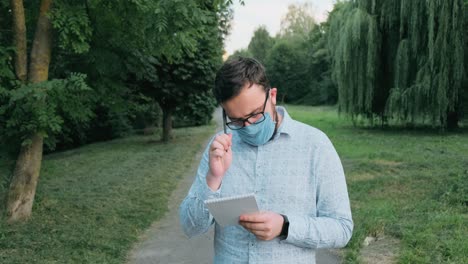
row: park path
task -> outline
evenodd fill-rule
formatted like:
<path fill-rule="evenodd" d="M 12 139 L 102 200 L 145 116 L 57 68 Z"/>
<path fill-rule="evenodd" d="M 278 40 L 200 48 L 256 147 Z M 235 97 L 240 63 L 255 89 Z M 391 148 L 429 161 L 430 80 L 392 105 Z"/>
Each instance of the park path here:
<path fill-rule="evenodd" d="M 173 191 L 168 206 L 169 210 L 161 220 L 156 222 L 145 232 L 129 254 L 127 264 L 206 264 L 212 263 L 213 255 L 213 228 L 207 233 L 200 236 L 189 239 L 184 235 L 180 227 L 178 215 L 178 208 L 181 202 L 186 196 L 194 178 L 202 153 L 208 142 L 208 140 L 199 151 L 191 168 L 184 178 L 179 181 L 177 189 Z M 317 254 L 317 264 L 335 264 L 340 263 L 339 257 L 326 250 L 319 250 Z M 214 117 L 218 125 L 216 129 L 218 132 L 222 123 L 220 107 L 214 112 Z"/>

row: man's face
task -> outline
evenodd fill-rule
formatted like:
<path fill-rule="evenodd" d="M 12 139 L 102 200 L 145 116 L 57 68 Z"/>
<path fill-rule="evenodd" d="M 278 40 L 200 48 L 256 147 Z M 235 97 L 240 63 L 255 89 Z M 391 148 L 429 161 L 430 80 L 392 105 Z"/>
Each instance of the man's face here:
<path fill-rule="evenodd" d="M 254 84 L 248 88 L 249 84 L 246 84 L 241 90 L 241 92 L 235 97 L 221 104 L 223 107 L 229 120 L 232 121 L 246 118 L 253 114 L 262 112 L 264 105 L 265 107 L 265 113 L 269 113 L 272 118 L 274 115 L 274 105 L 276 105 L 276 97 L 277 89 L 273 88 L 269 90 L 269 96 L 267 101 L 265 106 L 266 93 L 267 93 L 261 85 Z M 245 125 L 250 125 L 247 121 Z"/>

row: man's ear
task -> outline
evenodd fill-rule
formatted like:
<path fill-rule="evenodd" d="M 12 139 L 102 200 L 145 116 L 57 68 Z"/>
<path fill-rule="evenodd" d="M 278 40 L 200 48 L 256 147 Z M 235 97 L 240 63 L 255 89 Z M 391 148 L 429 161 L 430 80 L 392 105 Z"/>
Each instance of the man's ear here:
<path fill-rule="evenodd" d="M 277 88 L 271 88 L 270 90 L 270 94 L 271 100 L 274 105 L 276 105 L 276 104 Z"/>

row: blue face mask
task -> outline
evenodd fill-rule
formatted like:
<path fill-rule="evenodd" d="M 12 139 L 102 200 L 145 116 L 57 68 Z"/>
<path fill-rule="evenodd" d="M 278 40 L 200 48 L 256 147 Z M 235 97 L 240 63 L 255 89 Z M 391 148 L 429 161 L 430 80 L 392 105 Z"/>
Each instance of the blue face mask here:
<path fill-rule="evenodd" d="M 245 142 L 251 145 L 256 146 L 263 145 L 269 141 L 273 135 L 275 130 L 275 126 L 276 124 L 273 120 L 268 112 L 263 115 L 265 115 L 265 120 L 260 123 L 246 126 L 239 130 L 238 129 L 238 133 L 241 139 Z"/>

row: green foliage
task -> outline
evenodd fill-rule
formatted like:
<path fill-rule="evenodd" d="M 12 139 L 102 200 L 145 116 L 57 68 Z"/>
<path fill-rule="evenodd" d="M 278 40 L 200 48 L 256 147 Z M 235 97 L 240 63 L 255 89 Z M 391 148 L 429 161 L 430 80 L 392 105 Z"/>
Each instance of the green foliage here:
<path fill-rule="evenodd" d="M 280 32 L 281 36 L 289 38 L 298 38 L 303 41 L 307 41 L 310 33 L 314 28 L 316 26 L 316 22 L 314 18 L 312 7 L 313 6 L 309 3 L 306 2 L 301 4 L 292 4 L 288 6 L 288 11 L 286 15 L 282 18 L 281 23 L 281 27 Z"/>
<path fill-rule="evenodd" d="M 46 136 L 46 152 L 73 147 L 95 141 L 120 137 L 147 126 L 159 126 L 162 111 L 155 103 L 157 98 L 160 102 L 169 102 L 183 110 L 187 98 L 193 98 L 196 102 L 189 102 L 187 107 L 192 109 L 197 105 L 201 106 L 198 112 L 211 111 L 210 101 L 205 105 L 200 102 L 210 88 L 215 71 L 221 63 L 222 42 L 229 30 L 232 11 L 229 7 L 232 1 L 207 1 L 203 0 L 177 1 L 158 0 L 128 1 L 120 0 L 112 1 L 92 0 L 81 2 L 66 0 L 54 1 L 53 10 L 49 14 L 54 31 L 52 59 L 49 70 L 49 77 L 52 81 L 38 85 L 19 86 L 14 80 L 11 41 L 11 17 L 8 11 L 10 4 L 5 1 L 0 1 L 0 12 L 8 16 L 0 15 L 0 87 L 4 87 L 0 99 L 2 110 L 0 117 L 3 134 L 18 140 L 8 142 L 13 149 L 30 134 L 37 130 Z M 34 37 L 40 1 L 33 1 L 25 6 L 28 48 Z M 73 72 L 88 76 L 82 85 L 92 87 L 92 91 L 80 90 L 82 94 L 75 97 L 70 105 L 59 100 L 63 94 L 81 93 L 70 88 L 76 81 L 65 81 Z M 170 80 L 160 82 L 156 65 L 167 64 L 177 80 L 174 86 L 166 85 Z M 75 104 L 82 105 L 83 109 L 75 111 L 66 108 Z M 80 114 L 89 118 L 85 121 L 76 117 Z M 13 94 L 20 94 L 16 100 L 11 99 Z M 64 93 L 58 87 L 68 87 Z M 155 93 L 156 87 L 162 91 Z M 35 98 L 44 98 L 37 102 Z M 190 115 L 182 114 L 186 119 Z M 173 103 L 171 98 L 177 98 Z"/>
<path fill-rule="evenodd" d="M 49 16 L 51 20 L 53 28 L 54 28 L 58 36 L 58 44 L 61 49 L 66 50 L 70 50 L 75 53 L 83 53 L 88 51 L 90 47 L 89 43 L 92 34 L 92 30 L 89 18 L 84 5 L 72 5 L 65 0 L 63 1 L 55 1 L 53 9 Z"/>
<path fill-rule="evenodd" d="M 30 144 L 30 136 L 37 132 L 41 133 L 45 138 L 45 142 L 52 150 L 55 146 L 55 136 L 62 131 L 64 117 L 76 123 L 85 123 L 89 121 L 92 115 L 87 101 L 90 97 L 88 96 L 91 90 L 85 82 L 86 75 L 76 73 L 70 75 L 69 79 L 57 79 L 35 84 L 22 85 L 19 87 L 11 90 L 0 88 L 0 96 L 5 103 L 0 106 L 0 133 L 3 143 L 7 143 L 11 146 L 16 146 L 15 142 L 24 145 Z"/>
<path fill-rule="evenodd" d="M 200 34 L 195 39 L 196 43 L 194 53 L 190 52 L 183 52 L 179 58 L 173 59 L 166 57 L 156 57 L 148 64 L 154 67 L 155 76 L 148 75 L 144 76 L 142 80 L 137 80 L 140 84 L 140 89 L 145 95 L 154 99 L 160 106 L 164 114 L 170 114 L 174 110 L 182 111 L 178 114 L 179 122 L 199 125 L 206 123 L 206 116 L 211 117 L 213 108 L 211 99 L 202 103 L 203 98 L 209 98 L 206 93 L 210 91 L 215 78 L 215 74 L 222 62 L 222 54 L 223 38 L 227 29 L 220 27 L 228 25 L 219 21 L 224 21 L 230 16 L 226 9 L 226 5 L 219 5 L 207 4 L 201 7 L 205 15 L 204 21 L 198 30 Z M 197 118 L 189 122 L 188 118 Z M 199 116 L 203 116 L 200 120 Z"/>
<path fill-rule="evenodd" d="M 333 59 L 333 78 L 337 82 L 339 94 L 339 102 L 340 110 L 350 114 L 353 117 L 361 114 L 367 116 L 373 114 L 374 89 L 376 85 L 375 81 L 377 73 L 376 57 L 379 43 L 378 42 L 379 36 L 374 35 L 379 33 L 376 29 L 377 24 L 376 17 L 369 14 L 360 8 L 354 8 L 354 2 L 349 2 L 335 9 L 331 14 L 329 40 L 328 43 L 330 52 Z"/>
<path fill-rule="evenodd" d="M 282 102 L 313 105 L 337 103 L 337 89 L 335 84 L 331 81 L 330 59 L 327 46 L 327 39 L 328 23 L 316 24 L 309 4 L 289 5 L 288 14 L 281 20 L 281 32 L 275 38 L 271 37 L 264 26 L 257 29 L 250 42 L 248 49 L 238 50 L 231 56 L 253 57 L 260 60 L 265 66 L 272 86 L 278 88 L 278 99 Z"/>
<path fill-rule="evenodd" d="M 288 13 L 282 22 L 282 29 L 281 34 L 274 39 L 276 43 L 269 53 L 266 65 L 268 74 L 270 78 L 272 85 L 279 88 L 279 100 L 290 103 L 314 105 L 327 104 L 334 104 L 337 99 L 337 92 L 336 87 L 331 80 L 330 59 L 327 47 L 327 39 L 328 23 L 323 23 L 319 25 L 315 24 L 308 4 L 298 6 L 294 5 L 290 6 Z"/>
<path fill-rule="evenodd" d="M 302 99 L 301 103 L 309 105 L 334 104 L 337 102 L 338 97 L 338 93 L 336 85 L 332 80 L 331 73 L 331 67 L 330 56 L 328 51 L 327 34 L 329 26 L 328 21 L 315 26 L 313 30 L 309 34 L 308 40 L 305 44 L 307 52 L 306 58 L 309 62 L 309 78 L 310 82 L 309 87 L 309 91 Z"/>
<path fill-rule="evenodd" d="M 130 112 L 131 114 L 133 127 L 136 129 L 143 129 L 151 127 L 156 127 L 160 126 L 162 115 L 162 111 L 157 103 L 153 99 L 146 96 L 142 94 L 137 94 L 132 98 L 130 106 Z"/>
<path fill-rule="evenodd" d="M 261 26 L 255 30 L 248 46 L 248 50 L 252 56 L 253 57 L 263 63 L 265 63 L 269 52 L 273 46 L 274 44 L 274 38 L 271 37 L 265 26 Z"/>
<path fill-rule="evenodd" d="M 228 59 L 236 57 L 241 57 L 252 58 L 254 57 L 251 52 L 247 49 L 239 49 L 241 50 L 236 50 Z"/>
<path fill-rule="evenodd" d="M 338 3 L 329 18 L 330 26 L 329 43 L 330 51 L 333 61 L 333 78 L 338 85 L 340 110 L 348 114 L 354 119 L 360 116 L 373 120 L 377 115 L 383 123 L 395 119 L 413 125 L 419 122 L 428 123 L 435 127 L 448 128 L 455 127 L 460 119 L 463 81 L 465 77 L 464 54 L 465 40 L 463 31 L 464 9 L 463 0 L 447 1 L 397 1 L 356 0 Z"/>
<path fill-rule="evenodd" d="M 16 77 L 13 70 L 12 61 L 12 57 L 11 57 L 14 50 L 13 48 L 9 47 L 4 47 L 0 46 L 0 87 L 8 87 L 12 85 L 15 85 L 15 81 Z"/>
<path fill-rule="evenodd" d="M 12 30 L 11 32 L 12 19 L 10 9 L 10 1 L 2 0 L 0 2 L 0 50 L 2 46 L 4 48 L 13 44 L 11 42 L 12 38 Z"/>
<path fill-rule="evenodd" d="M 209 91 L 198 94 L 190 94 L 187 99 L 187 102 L 180 106 L 176 108 L 176 112 L 174 120 L 175 127 L 188 126 L 196 126 L 205 125 L 209 124 L 212 118 L 213 112 L 217 105 L 217 103 L 215 99 Z"/>
<path fill-rule="evenodd" d="M 278 100 L 281 102 L 295 102 L 302 98 L 307 92 L 309 83 L 308 62 L 305 58 L 306 55 L 304 49 L 297 48 L 297 43 L 292 43 L 288 41 L 277 41 L 277 42 L 270 52 L 267 63 L 267 71 L 272 87 L 278 87 Z"/>

